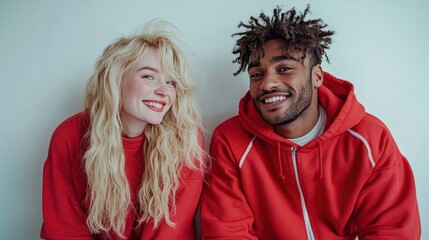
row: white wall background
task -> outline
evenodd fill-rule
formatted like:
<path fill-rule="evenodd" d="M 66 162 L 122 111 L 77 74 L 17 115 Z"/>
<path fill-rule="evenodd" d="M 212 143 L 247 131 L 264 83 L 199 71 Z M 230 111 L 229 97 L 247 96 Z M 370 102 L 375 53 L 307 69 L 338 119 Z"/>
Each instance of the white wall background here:
<path fill-rule="evenodd" d="M 238 23 L 263 11 L 269 14 L 274 6 L 280 5 L 286 8 L 293 6 L 302 11 L 306 5 L 303 1 L 245 0 L 141 1 L 98 1 L 0 0 L 0 142 L 0 239 L 38 239 L 41 220 L 41 192 L 42 168 L 52 131 L 63 119 L 82 109 L 83 90 L 86 79 L 91 75 L 95 61 L 106 45 L 119 36 L 130 33 L 141 23 L 153 17 L 161 17 L 174 23 L 184 34 L 187 42 L 197 57 L 206 79 L 199 83 L 199 103 L 208 133 L 221 121 L 236 113 L 238 100 L 245 92 L 248 84 L 245 73 L 233 78 L 232 73 L 238 68 L 230 62 L 234 58 L 231 52 L 234 42 L 230 35 L 236 32 Z M 429 115 L 429 80 L 428 76 L 429 62 L 429 21 L 426 17 L 429 10 L 429 2 L 422 0 L 395 1 L 383 0 L 338 1 L 330 0 L 321 1 L 309 0 L 312 6 L 311 17 L 323 19 L 336 32 L 329 54 L 332 64 L 323 63 L 324 69 L 355 84 L 358 97 L 370 113 L 375 114 L 389 126 L 403 154 L 407 156 L 414 170 L 416 180 L 423 232 L 422 239 L 429 239 L 429 200 L 427 143 Z"/>

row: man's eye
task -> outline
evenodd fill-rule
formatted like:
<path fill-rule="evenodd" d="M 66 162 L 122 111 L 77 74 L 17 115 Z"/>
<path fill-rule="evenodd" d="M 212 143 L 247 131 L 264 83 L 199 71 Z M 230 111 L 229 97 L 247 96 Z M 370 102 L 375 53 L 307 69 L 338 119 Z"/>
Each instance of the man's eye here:
<path fill-rule="evenodd" d="M 254 73 L 250 75 L 250 78 L 260 78 L 262 75 L 262 73 L 258 72 L 256 73 Z"/>
<path fill-rule="evenodd" d="M 292 68 L 286 67 L 281 67 L 279 70 L 279 72 L 284 72 L 289 70 Z"/>

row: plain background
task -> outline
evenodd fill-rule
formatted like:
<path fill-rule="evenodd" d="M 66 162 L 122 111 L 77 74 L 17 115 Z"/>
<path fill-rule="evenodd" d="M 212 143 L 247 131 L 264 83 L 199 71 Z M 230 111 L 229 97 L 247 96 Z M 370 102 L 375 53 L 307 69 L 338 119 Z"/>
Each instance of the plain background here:
<path fill-rule="evenodd" d="M 95 62 L 106 45 L 121 36 L 131 33 L 142 23 L 156 16 L 172 22 L 183 32 L 186 41 L 198 60 L 200 70 L 205 77 L 198 80 L 199 93 L 198 99 L 208 137 L 215 126 L 227 118 L 236 114 L 238 101 L 248 88 L 247 74 L 232 75 L 238 66 L 231 63 L 234 57 L 231 52 L 235 39 L 231 37 L 240 21 L 247 21 L 251 15 L 257 15 L 262 11 L 271 14 L 272 8 L 278 5 L 303 11 L 306 5 L 303 1 L 244 0 L 204 1 L 165 1 L 48 1 L 0 0 L 0 98 L 1 102 L 0 137 L 0 239 L 38 239 L 41 222 L 41 191 L 42 169 L 52 132 L 61 121 L 82 109 L 84 84 L 92 73 Z M 408 159 L 414 171 L 423 230 L 422 239 L 429 239 L 429 200 L 427 144 L 429 115 L 428 98 L 429 80 L 429 30 L 427 17 L 429 2 L 422 0 L 401 1 L 379 0 L 342 1 L 326 0 L 322 1 L 311 1 L 311 18 L 322 18 L 329 28 L 336 31 L 331 49 L 327 51 L 332 64 L 322 63 L 323 69 L 341 78 L 346 79 L 355 84 L 357 97 L 366 107 L 367 111 L 377 116 L 388 125 L 402 152 Z"/>

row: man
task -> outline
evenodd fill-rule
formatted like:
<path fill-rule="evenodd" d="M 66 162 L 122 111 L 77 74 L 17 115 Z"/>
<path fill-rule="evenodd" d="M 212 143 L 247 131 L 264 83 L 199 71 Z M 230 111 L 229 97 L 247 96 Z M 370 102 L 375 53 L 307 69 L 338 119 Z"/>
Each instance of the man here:
<path fill-rule="evenodd" d="M 337 78 L 323 71 L 321 65 L 322 59 L 331 42 L 333 31 L 325 30 L 326 26 L 320 19 L 310 20 L 305 19 L 309 9 L 309 5 L 303 13 L 297 13 L 294 9 L 284 12 L 277 6 L 271 18 L 261 13 L 259 18 L 251 17 L 248 24 L 239 24 L 246 29 L 234 35 L 240 36 L 233 52 L 239 56 L 234 60 L 241 65 L 236 74 L 247 70 L 250 81 L 249 91 L 240 101 L 239 114 L 218 126 L 213 133 L 210 149 L 213 160 L 213 167 L 202 195 L 201 212 L 203 239 L 320 239 L 324 240 L 349 239 L 420 239 L 421 230 L 414 179 L 409 163 L 401 154 L 387 127 L 377 118 L 367 113 L 355 97 L 352 83 Z"/>

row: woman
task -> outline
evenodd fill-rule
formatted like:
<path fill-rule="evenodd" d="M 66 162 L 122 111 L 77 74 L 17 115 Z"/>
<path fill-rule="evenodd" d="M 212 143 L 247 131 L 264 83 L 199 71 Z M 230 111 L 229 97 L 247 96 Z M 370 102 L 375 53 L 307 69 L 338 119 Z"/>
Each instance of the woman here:
<path fill-rule="evenodd" d="M 41 231 L 41 238 L 49 239 L 196 239 L 196 234 L 194 218 L 196 212 L 202 185 L 202 177 L 206 167 L 204 145 L 199 116 L 195 105 L 194 94 L 195 88 L 193 84 L 184 46 L 178 39 L 178 31 L 170 24 L 164 21 L 152 21 L 144 26 L 142 33 L 130 37 L 122 38 L 107 46 L 97 63 L 94 75 L 89 79 L 86 90 L 85 110 L 69 118 L 59 125 L 53 133 L 47 159 L 44 165 L 43 184 L 43 223 Z"/>

